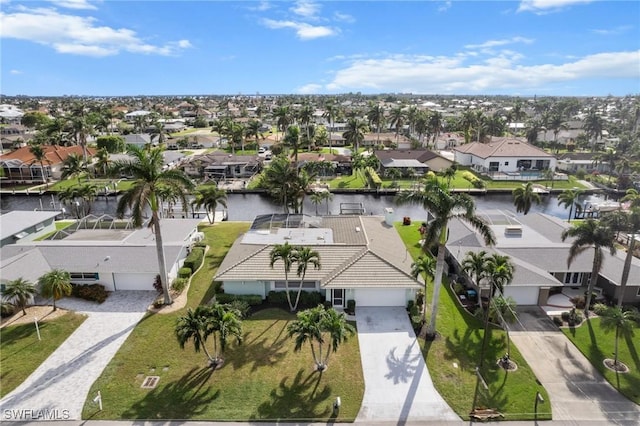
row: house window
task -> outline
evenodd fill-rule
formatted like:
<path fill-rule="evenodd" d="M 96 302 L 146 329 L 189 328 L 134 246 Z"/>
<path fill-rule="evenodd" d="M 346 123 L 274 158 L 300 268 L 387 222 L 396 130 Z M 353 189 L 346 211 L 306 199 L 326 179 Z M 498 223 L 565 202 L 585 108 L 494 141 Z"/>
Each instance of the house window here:
<path fill-rule="evenodd" d="M 504 165 L 507 166 L 509 165 L 509 162 L 507 161 L 505 161 Z"/>
<path fill-rule="evenodd" d="M 76 273 L 78 272 L 74 272 L 69 274 L 72 281 L 75 280 L 97 280 L 99 279 L 99 275 L 100 274 L 91 272 L 91 273 L 86 272 Z"/>
<path fill-rule="evenodd" d="M 38 231 L 42 231 L 40 230 L 44 229 L 44 224 L 42 223 L 35 225 L 35 230 Z"/>
<path fill-rule="evenodd" d="M 302 287 L 304 289 L 315 289 L 316 287 L 316 282 L 314 281 L 304 281 Z M 285 281 L 275 281 L 274 286 L 275 289 L 285 289 Z M 291 281 L 290 280 L 289 285 L 290 290 L 298 288 L 299 284 L 299 281 Z"/>
<path fill-rule="evenodd" d="M 639 297 L 640 297 L 640 288 L 639 286 L 636 296 Z"/>
<path fill-rule="evenodd" d="M 493 171 L 494 172 L 499 170 L 499 162 L 490 162 L 489 167 L 489 171 Z"/>

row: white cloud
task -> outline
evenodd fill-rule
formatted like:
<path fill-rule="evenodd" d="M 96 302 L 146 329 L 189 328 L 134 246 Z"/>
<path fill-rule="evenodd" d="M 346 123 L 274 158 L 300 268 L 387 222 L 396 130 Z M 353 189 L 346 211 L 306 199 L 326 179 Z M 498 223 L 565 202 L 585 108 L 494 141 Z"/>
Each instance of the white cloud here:
<path fill-rule="evenodd" d="M 247 7 L 247 9 L 254 11 L 264 11 L 268 10 L 272 7 L 270 3 L 267 1 L 261 1 L 256 5 Z"/>
<path fill-rule="evenodd" d="M 400 55 L 391 55 L 384 58 L 355 59 L 347 63 L 344 68 L 335 71 L 332 81 L 322 87 L 329 92 L 353 91 L 435 93 L 482 93 L 516 91 L 529 93 L 542 90 L 550 85 L 560 83 L 570 83 L 577 80 L 599 78 L 640 79 L 640 71 L 637 66 L 640 59 L 640 51 L 597 53 L 559 64 L 520 65 L 518 61 L 523 57 L 516 52 L 504 51 L 498 55 L 484 59 L 461 56 L 443 57 Z M 303 87 L 314 88 L 310 83 Z"/>
<path fill-rule="evenodd" d="M 51 3 L 52 3 L 56 6 L 64 8 L 82 10 L 80 9 L 89 10 L 93 10 L 97 9 L 95 5 L 91 4 L 88 0 L 46 0 Z"/>
<path fill-rule="evenodd" d="M 320 5 L 311 1 L 306 0 L 302 0 L 296 2 L 294 7 L 289 9 L 295 14 L 307 18 L 314 18 L 320 10 Z"/>
<path fill-rule="evenodd" d="M 538 13 L 544 13 L 561 9 L 567 6 L 578 4 L 584 4 L 593 2 L 595 0 L 522 0 L 517 11 L 519 12 L 528 11 Z"/>
<path fill-rule="evenodd" d="M 334 20 L 344 22 L 351 23 L 355 22 L 355 18 L 353 16 L 339 12 L 334 12 Z"/>
<path fill-rule="evenodd" d="M 483 49 L 500 46 L 511 44 L 519 43 L 530 44 L 535 40 L 517 36 L 509 39 L 489 40 L 479 44 L 471 44 L 463 46 L 467 49 Z"/>
<path fill-rule="evenodd" d="M 135 31 L 125 28 L 113 28 L 106 26 L 99 26 L 96 18 L 76 16 L 60 13 L 53 9 L 40 8 L 32 9 L 23 7 L 14 13 L 0 13 L 0 27 L 2 27 L 1 37 L 25 40 L 51 47 L 61 53 L 99 57 L 113 55 L 123 52 L 164 55 L 174 55 L 184 49 L 191 47 L 191 43 L 187 40 L 181 40 L 168 42 L 162 45 L 149 44 L 137 35 Z"/>
<path fill-rule="evenodd" d="M 270 29 L 275 29 L 290 28 L 295 30 L 297 37 L 303 40 L 307 40 L 324 37 L 335 35 L 338 30 L 324 26 L 314 26 L 303 22 L 287 21 L 280 21 L 269 19 L 263 19 L 263 24 Z"/>
<path fill-rule="evenodd" d="M 19 70 L 15 69 L 11 69 L 13 70 L 10 70 L 10 74 L 14 75 L 18 75 L 23 74 L 23 72 Z"/>
<path fill-rule="evenodd" d="M 316 84 L 312 83 L 303 86 L 296 89 L 296 93 L 301 94 L 314 94 L 319 93 L 322 89 L 323 86 L 320 84 Z"/>
<path fill-rule="evenodd" d="M 629 31 L 633 28 L 631 25 L 622 25 L 624 26 L 620 26 L 608 29 L 596 29 L 592 30 L 592 32 L 597 34 L 606 36 L 613 35 L 619 35 Z"/>
<path fill-rule="evenodd" d="M 448 10 L 452 5 L 452 1 L 450 0 L 445 0 L 447 1 L 443 1 L 438 8 L 439 13 L 440 12 L 444 12 Z"/>

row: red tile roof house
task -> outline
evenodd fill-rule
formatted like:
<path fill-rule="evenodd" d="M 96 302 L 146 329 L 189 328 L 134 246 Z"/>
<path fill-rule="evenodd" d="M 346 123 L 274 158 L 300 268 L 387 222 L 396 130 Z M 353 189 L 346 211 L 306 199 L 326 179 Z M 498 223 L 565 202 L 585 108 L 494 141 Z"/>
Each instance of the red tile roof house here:
<path fill-rule="evenodd" d="M 43 175 L 47 177 L 47 180 L 54 179 L 60 179 L 62 171 L 63 162 L 72 154 L 82 156 L 83 152 L 82 147 L 77 145 L 67 147 L 54 145 L 42 145 L 45 155 L 42 166 L 30 151 L 29 147 L 23 147 L 4 155 L 0 156 L 0 167 L 2 167 L 5 182 L 24 183 L 39 183 L 43 182 Z M 95 154 L 95 150 L 91 148 L 87 148 L 87 154 L 89 158 Z M 42 169 L 44 165 L 44 174 Z"/>

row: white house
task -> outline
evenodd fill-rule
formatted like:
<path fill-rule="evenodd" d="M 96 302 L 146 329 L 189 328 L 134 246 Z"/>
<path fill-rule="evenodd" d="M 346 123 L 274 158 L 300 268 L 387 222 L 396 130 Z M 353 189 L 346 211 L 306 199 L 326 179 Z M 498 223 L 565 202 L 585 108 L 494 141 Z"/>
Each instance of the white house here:
<path fill-rule="evenodd" d="M 74 226 L 58 232 L 56 238 L 39 241 L 31 241 L 3 246 L 0 250 L 0 274 L 2 283 L 22 277 L 34 282 L 45 273 L 53 269 L 63 269 L 71 274 L 72 282 L 76 284 L 103 284 L 108 291 L 131 290 L 152 290 L 154 281 L 159 269 L 156 251 L 155 236 L 151 228 L 132 229 L 131 227 L 114 227 L 110 229 L 98 229 L 97 223 L 115 223 L 112 218 L 105 216 L 78 223 Z M 198 237 L 197 226 L 201 219 L 164 219 L 161 224 L 167 272 L 170 282 L 175 278 L 187 255 L 190 247 Z"/>
<path fill-rule="evenodd" d="M 495 137 L 488 143 L 473 142 L 453 148 L 456 162 L 464 166 L 470 166 L 479 172 L 490 173 L 520 173 L 530 171 L 539 171 L 547 169 L 556 170 L 556 158 L 543 150 L 532 145 L 520 138 L 504 137 Z"/>
<path fill-rule="evenodd" d="M 55 217 L 61 214 L 61 211 L 11 211 L 4 214 L 0 215 L 0 247 L 19 242 L 32 241 L 56 230 L 55 223 Z"/>
<path fill-rule="evenodd" d="M 496 237 L 496 245 L 488 248 L 478 233 L 467 224 L 457 220 L 451 220 L 447 245 L 451 265 L 460 265 L 469 251 L 476 252 L 483 250 L 491 254 L 496 253 L 509 256 L 515 267 L 513 281 L 505 287 L 505 296 L 510 296 L 520 305 L 545 305 L 550 294 L 562 291 L 563 287 L 584 287 L 585 292 L 592 269 L 593 251 L 589 249 L 577 256 L 570 266 L 566 264 L 572 240 L 562 241 L 560 233 L 570 225 L 555 217 L 539 213 L 530 213 L 526 215 L 514 215 L 500 211 L 479 212 L 489 224 Z M 607 252 L 595 287 L 605 295 L 614 300 L 622 297 L 625 304 L 640 304 L 640 260 L 634 257 L 626 290 L 622 293 L 620 282 L 624 261 L 624 252 L 612 256 Z M 488 288 L 482 290 L 487 294 Z"/>
<path fill-rule="evenodd" d="M 345 307 L 348 300 L 353 299 L 357 306 L 405 306 L 423 286 L 411 277 L 412 259 L 395 229 L 380 216 L 329 216 L 320 218 L 298 215 L 274 215 L 258 216 L 248 232 L 236 240 L 219 268 L 214 280 L 222 281 L 225 293 L 236 294 L 255 294 L 265 298 L 270 291 L 283 291 L 285 286 L 284 268 L 281 263 L 270 268 L 270 253 L 274 245 L 288 243 L 292 245 L 309 246 L 320 254 L 321 270 L 308 269 L 303 286 L 305 290 L 320 291 L 336 307 Z M 290 288 L 297 288 L 300 282 L 293 270 L 290 274 Z"/>

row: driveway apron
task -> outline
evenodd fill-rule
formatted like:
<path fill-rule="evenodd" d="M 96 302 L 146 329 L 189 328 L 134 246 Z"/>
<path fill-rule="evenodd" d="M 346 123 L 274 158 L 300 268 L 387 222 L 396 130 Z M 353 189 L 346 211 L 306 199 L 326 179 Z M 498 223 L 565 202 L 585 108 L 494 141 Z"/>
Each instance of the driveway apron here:
<path fill-rule="evenodd" d="M 510 332 L 510 338 L 532 369 L 538 379 L 548 392 L 552 409 L 553 420 L 570 421 L 582 424 L 600 422 L 635 425 L 640 424 L 640 407 L 617 392 L 591 364 L 588 360 L 569 340 L 562 332 L 534 331 Z"/>
<path fill-rule="evenodd" d="M 102 305 L 75 299 L 62 299 L 57 305 L 66 309 L 70 309 L 88 316 L 81 326 L 50 355 L 22 384 L 0 401 L 0 411 L 3 415 L 3 420 L 32 420 L 29 416 L 46 416 L 44 420 L 68 420 L 81 419 L 82 409 L 90 388 L 145 313 L 147 308 L 157 294 L 152 291 L 123 291 L 112 293 Z M 17 413 L 8 417 L 5 413 Z"/>
<path fill-rule="evenodd" d="M 392 421 L 397 422 L 434 420 L 441 421 L 459 421 L 460 419 L 434 388 L 417 340 L 405 309 L 401 307 L 358 307 L 356 314 L 357 327 L 365 385 L 365 390 L 362 405 L 356 421 L 365 423 L 373 421 Z"/>

